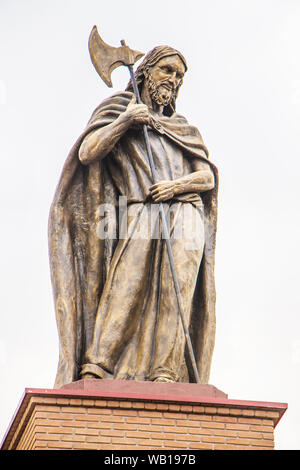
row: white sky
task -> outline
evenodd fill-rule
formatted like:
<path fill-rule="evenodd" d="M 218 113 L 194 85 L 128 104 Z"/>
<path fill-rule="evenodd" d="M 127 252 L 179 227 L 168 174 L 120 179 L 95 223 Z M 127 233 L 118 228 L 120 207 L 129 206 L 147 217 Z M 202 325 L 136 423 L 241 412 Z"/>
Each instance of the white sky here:
<path fill-rule="evenodd" d="M 188 60 L 189 69 L 177 103 L 177 110 L 199 129 L 210 152 L 211 159 L 220 169 L 219 217 L 216 258 L 217 304 L 217 336 L 210 383 L 228 394 L 231 399 L 279 402 L 288 402 L 289 408 L 275 431 L 276 449 L 300 449 L 299 421 L 300 417 L 299 388 L 300 383 L 299 246 L 300 91 L 300 2 L 295 0 L 154 0 L 150 2 L 85 0 L 0 0 L 0 135 L 1 175 L 0 194 L 2 223 L 1 236 L 1 288 L 0 375 L 1 379 L 0 439 L 4 435 L 25 387 L 53 388 L 58 358 L 58 342 L 49 271 L 47 232 L 48 213 L 62 166 L 69 150 L 85 126 L 91 113 L 100 101 L 112 93 L 100 79 L 91 64 L 87 46 L 88 37 L 94 23 L 107 43 L 117 46 L 123 37 L 130 47 L 146 52 L 157 45 L 168 44 L 181 50 Z M 125 89 L 129 72 L 123 67 L 113 72 L 114 91 Z"/>

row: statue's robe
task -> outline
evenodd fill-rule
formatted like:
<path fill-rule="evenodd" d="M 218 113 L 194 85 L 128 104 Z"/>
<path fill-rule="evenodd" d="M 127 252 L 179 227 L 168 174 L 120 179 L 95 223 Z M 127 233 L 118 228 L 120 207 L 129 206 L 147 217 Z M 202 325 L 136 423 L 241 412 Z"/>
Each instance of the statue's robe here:
<path fill-rule="evenodd" d="M 155 238 L 137 234 L 149 219 L 151 204 L 148 187 L 153 183 L 141 129 L 130 129 L 104 159 L 85 166 L 79 161 L 78 154 L 81 143 L 90 132 L 109 124 L 125 110 L 132 97 L 131 91 L 114 95 L 100 104 L 93 114 L 86 128 L 73 147 L 64 166 L 51 208 L 49 220 L 49 246 L 51 273 L 59 337 L 59 361 L 55 387 L 77 380 L 82 370 L 101 376 L 106 370 L 106 376 L 119 379 L 153 380 L 161 374 L 178 381 L 194 381 L 188 354 L 184 354 L 184 338 L 168 261 L 165 244 L 162 239 L 160 225 L 157 221 Z M 171 233 L 181 225 L 188 205 L 198 223 L 199 231 L 194 240 L 179 238 L 171 240 L 178 277 L 201 383 L 208 383 L 215 336 L 215 298 L 214 265 L 217 210 L 218 173 L 215 167 L 208 159 L 208 152 L 197 129 L 187 123 L 186 119 L 175 113 L 170 117 L 153 114 L 149 134 L 159 180 L 172 180 L 195 171 L 195 162 L 209 164 L 215 176 L 215 189 L 200 194 L 192 193 L 181 194 L 166 203 L 166 212 L 171 211 Z M 120 226 L 118 196 L 126 196 L 128 204 L 128 227 Z M 99 230 L 102 226 L 104 214 L 109 236 L 103 237 Z M 193 241 L 192 249 L 185 244 Z M 108 207 L 107 214 L 101 211 Z"/>

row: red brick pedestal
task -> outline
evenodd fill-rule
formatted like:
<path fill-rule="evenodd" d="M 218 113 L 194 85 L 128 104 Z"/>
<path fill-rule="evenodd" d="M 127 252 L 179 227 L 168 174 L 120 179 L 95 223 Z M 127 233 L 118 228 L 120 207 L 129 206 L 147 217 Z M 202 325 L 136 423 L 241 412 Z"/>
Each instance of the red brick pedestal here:
<path fill-rule="evenodd" d="M 274 448 L 274 429 L 287 408 L 285 403 L 277 403 L 231 400 L 222 392 L 211 385 L 172 383 L 161 383 L 88 379 L 72 383 L 60 389 L 26 389 L 24 395 L 3 441 L 0 449 L 39 450 L 91 449 L 96 450 L 194 450 L 198 449 L 227 450 L 258 450 Z"/>

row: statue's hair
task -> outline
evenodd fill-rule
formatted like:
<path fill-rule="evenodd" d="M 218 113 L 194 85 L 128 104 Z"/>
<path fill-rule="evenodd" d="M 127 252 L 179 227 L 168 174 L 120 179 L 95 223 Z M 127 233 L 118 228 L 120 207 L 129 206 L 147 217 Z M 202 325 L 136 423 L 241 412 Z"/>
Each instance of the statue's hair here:
<path fill-rule="evenodd" d="M 156 64 L 160 60 L 163 58 L 175 55 L 179 56 L 183 63 L 186 71 L 188 67 L 185 59 L 183 55 L 177 50 L 169 46 L 157 46 L 148 53 L 145 57 L 143 61 L 139 66 L 135 72 L 135 76 L 136 82 L 140 92 L 147 73 L 148 69 Z M 176 88 L 176 92 L 170 103 L 164 108 L 163 114 L 170 116 L 175 112 L 176 106 L 176 100 L 181 84 Z M 133 91 L 133 87 L 132 80 L 130 80 L 126 88 L 126 91 Z"/>

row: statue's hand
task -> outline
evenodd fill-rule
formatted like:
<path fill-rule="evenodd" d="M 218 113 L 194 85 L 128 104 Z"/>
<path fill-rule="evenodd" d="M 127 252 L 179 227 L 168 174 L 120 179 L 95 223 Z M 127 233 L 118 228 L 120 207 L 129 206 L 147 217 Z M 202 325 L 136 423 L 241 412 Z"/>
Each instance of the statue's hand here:
<path fill-rule="evenodd" d="M 134 126 L 140 124 L 144 124 L 148 125 L 150 122 L 150 115 L 148 106 L 144 104 L 137 104 L 135 95 L 133 95 L 133 97 L 131 101 L 127 107 L 125 113 L 124 111 L 124 116 L 129 121 L 131 126 Z"/>
<path fill-rule="evenodd" d="M 160 181 L 160 182 L 153 185 L 149 188 L 152 199 L 156 202 L 166 201 L 167 200 L 172 199 L 175 193 L 175 182 L 173 181 Z"/>

